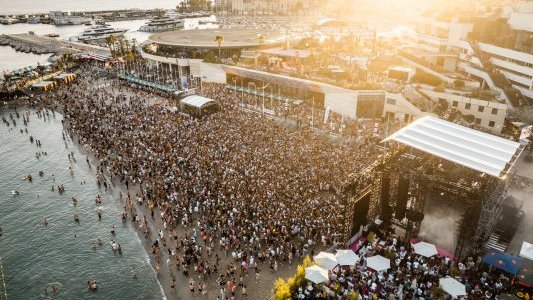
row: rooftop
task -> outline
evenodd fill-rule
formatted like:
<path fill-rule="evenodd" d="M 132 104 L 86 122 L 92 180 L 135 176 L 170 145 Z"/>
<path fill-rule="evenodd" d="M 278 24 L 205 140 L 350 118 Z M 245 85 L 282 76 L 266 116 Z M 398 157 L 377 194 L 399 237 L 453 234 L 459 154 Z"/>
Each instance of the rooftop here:
<path fill-rule="evenodd" d="M 289 49 L 277 48 L 273 48 L 271 49 L 267 49 L 259 51 L 259 52 L 267 54 L 286 57 L 301 58 L 308 58 L 311 54 L 311 52 L 307 50 Z"/>
<path fill-rule="evenodd" d="M 198 95 L 191 95 L 186 97 L 181 100 L 181 103 L 198 108 L 202 108 L 205 104 L 215 103 L 216 101 L 212 99 L 203 97 Z"/>
<path fill-rule="evenodd" d="M 385 139 L 385 141 L 392 140 L 402 143 L 417 149 L 477 171 L 501 178 L 505 176 L 516 159 L 521 148 L 519 143 L 443 120 L 432 116 L 426 116 L 415 121 Z"/>
<path fill-rule="evenodd" d="M 218 44 L 215 40 L 216 36 L 223 36 L 224 40 L 221 45 L 221 48 L 236 48 L 255 47 L 259 46 L 260 41 L 258 35 L 264 35 L 264 45 L 275 45 L 285 42 L 285 34 L 279 31 L 264 29 L 202 29 L 200 30 L 181 30 L 158 33 L 150 36 L 149 40 L 158 44 L 191 48 L 218 48 Z"/>

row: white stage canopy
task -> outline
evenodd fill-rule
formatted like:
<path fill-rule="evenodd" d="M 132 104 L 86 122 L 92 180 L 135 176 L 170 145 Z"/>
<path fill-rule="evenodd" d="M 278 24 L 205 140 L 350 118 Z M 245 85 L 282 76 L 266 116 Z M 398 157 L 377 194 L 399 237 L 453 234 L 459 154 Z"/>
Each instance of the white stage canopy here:
<path fill-rule="evenodd" d="M 204 105 L 213 103 L 217 102 L 215 100 L 196 95 L 191 95 L 186 97 L 181 100 L 181 103 L 194 107 L 201 109 Z"/>
<path fill-rule="evenodd" d="M 515 142 L 450 122 L 431 116 L 426 116 L 415 121 L 383 140 L 388 141 L 393 140 L 417 149 L 467 167 L 471 169 L 497 177 L 503 177 L 508 170 L 510 165 L 514 163 L 520 144 Z"/>

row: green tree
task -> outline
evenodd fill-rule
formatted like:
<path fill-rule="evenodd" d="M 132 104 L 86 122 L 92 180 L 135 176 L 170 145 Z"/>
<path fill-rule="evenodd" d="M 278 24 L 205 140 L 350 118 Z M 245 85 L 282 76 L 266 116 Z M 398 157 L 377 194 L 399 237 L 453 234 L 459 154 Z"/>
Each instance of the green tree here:
<path fill-rule="evenodd" d="M 220 35 L 217 35 L 215 38 L 215 42 L 217 42 L 218 46 L 218 51 L 219 61 L 221 58 L 221 46 L 224 41 L 224 36 Z"/>
<path fill-rule="evenodd" d="M 265 36 L 262 34 L 258 34 L 257 37 L 260 50 L 261 49 L 262 49 L 265 42 Z"/>
<path fill-rule="evenodd" d="M 115 44 L 117 40 L 117 38 L 113 33 L 105 38 L 105 41 L 111 52 L 111 55 L 114 56 L 115 56 Z"/>
<path fill-rule="evenodd" d="M 458 79 L 453 82 L 455 88 L 461 88 L 465 86 L 465 82 L 462 80 Z"/>

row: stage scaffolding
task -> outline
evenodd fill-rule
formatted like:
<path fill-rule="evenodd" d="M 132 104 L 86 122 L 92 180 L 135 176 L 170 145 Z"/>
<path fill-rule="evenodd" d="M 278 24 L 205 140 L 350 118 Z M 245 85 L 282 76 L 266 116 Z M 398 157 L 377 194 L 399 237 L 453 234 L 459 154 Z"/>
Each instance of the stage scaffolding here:
<path fill-rule="evenodd" d="M 416 219 L 423 213 L 427 197 L 439 197 L 444 201 L 462 201 L 466 209 L 456 227 L 457 245 L 455 251 L 455 258 L 463 257 L 474 251 L 481 250 L 487 242 L 498 220 L 511 178 L 514 174 L 510 173 L 502 178 L 487 175 L 450 162 L 427 153 L 419 151 L 404 145 L 399 146 L 387 152 L 370 166 L 358 174 L 350 174 L 343 187 L 343 192 L 349 208 L 345 216 L 345 240 L 347 241 L 359 231 L 359 227 L 353 224 L 359 221 L 355 219 L 357 214 L 354 210 L 359 202 L 369 196 L 370 201 L 365 221 L 370 222 L 379 217 L 383 221 L 385 226 L 394 225 L 404 227 L 406 234 L 406 239 L 416 236 L 420 229 L 421 220 Z M 407 213 L 405 218 L 397 219 L 396 215 L 398 211 L 398 187 L 400 178 L 408 179 L 408 195 L 406 207 Z M 390 188 L 385 189 L 388 195 L 384 195 L 383 180 L 390 180 Z"/>

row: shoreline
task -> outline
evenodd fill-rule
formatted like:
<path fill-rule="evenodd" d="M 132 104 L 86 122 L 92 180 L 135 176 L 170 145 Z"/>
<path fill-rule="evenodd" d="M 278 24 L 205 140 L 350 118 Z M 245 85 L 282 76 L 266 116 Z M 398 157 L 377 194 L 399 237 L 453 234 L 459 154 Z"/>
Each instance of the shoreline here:
<path fill-rule="evenodd" d="M 162 299 L 175 299 L 176 294 L 171 294 L 169 287 L 172 281 L 169 277 L 169 274 L 163 274 L 157 275 L 154 258 L 150 256 L 150 243 L 144 237 L 144 233 L 136 226 L 131 221 L 131 217 L 129 214 L 124 225 L 132 228 L 138 238 L 143 251 L 144 256 L 150 268 L 154 273 Z M 10 109 L 16 109 L 51 110 L 62 115 L 64 122 L 61 129 L 71 134 L 70 127 L 70 123 L 66 117 L 61 107 L 56 105 L 52 107 L 40 104 L 37 105 L 27 102 L 31 100 L 17 99 L 9 102 L 2 107 Z M 119 193 L 125 195 L 134 193 L 139 191 L 137 187 L 130 186 L 129 190 L 115 178 L 112 182 L 113 185 L 111 189 L 108 188 L 107 193 L 112 197 L 111 201 L 120 201 L 120 204 L 125 207 L 127 204 L 125 199 L 119 198 Z M 96 179 L 93 166 L 98 163 L 98 158 L 81 144 L 79 144 L 79 136 L 72 134 L 71 142 L 78 151 L 82 155 L 89 159 L 91 165 L 88 168 L 90 174 Z M 134 200 L 133 204 L 139 215 L 150 215 L 146 208 L 140 207 Z M 151 233 L 159 231 L 160 227 L 154 224 L 152 218 L 147 218 L 150 228 Z M 75 164 L 81 164 L 86 161 L 80 159 Z M 116 219 L 120 221 L 120 216 L 108 216 Z M 189 299 L 185 297 L 177 299 Z M 167 269 L 163 267 L 161 271 Z M 105 178 L 108 179 L 107 173 Z M 104 189 L 101 186 L 100 190 Z"/>
<path fill-rule="evenodd" d="M 183 241 L 185 237 L 190 237 L 194 230 L 200 230 L 196 226 L 197 222 L 201 220 L 204 215 L 203 209 L 191 214 L 188 225 L 179 224 L 175 227 L 165 227 L 159 213 L 163 212 L 155 201 L 154 218 L 147 216 L 148 225 L 151 233 L 147 239 L 139 227 L 131 222 L 132 215 L 128 208 L 128 216 L 126 222 L 132 224 L 148 257 L 152 270 L 156 269 L 157 261 L 160 265 L 160 275 L 156 276 L 160 289 L 162 287 L 164 299 L 216 299 L 222 287 L 216 280 L 219 274 L 224 274 L 230 266 L 240 265 L 240 261 L 230 253 L 225 253 L 223 248 L 219 245 L 215 245 L 212 253 L 204 257 L 205 263 L 211 266 L 217 264 L 218 272 L 208 275 L 197 272 L 192 265 L 188 265 L 189 270 L 188 275 L 184 275 L 182 265 L 181 255 L 176 245 Z M 278 260 L 279 269 L 273 271 L 264 261 L 260 262 L 260 279 L 256 279 L 253 270 L 243 273 L 241 279 L 250 296 L 241 296 L 240 291 L 235 299 L 247 299 L 254 297 L 261 299 L 271 299 L 274 281 L 279 278 L 286 278 L 293 275 L 299 262 L 305 257 L 297 254 L 290 266 L 287 261 Z M 70 120 L 65 116 L 61 102 L 49 102 L 33 103 L 33 99 L 25 100 L 12 101 L 10 105 L 20 107 L 21 102 L 30 107 L 37 109 L 41 108 L 52 109 L 57 112 L 63 114 L 65 121 L 62 127 L 70 133 Z M 112 186 L 111 192 L 114 201 L 118 191 L 125 194 L 129 191 L 132 196 L 132 202 L 136 202 L 135 193 L 139 191 L 138 183 L 129 185 L 128 190 L 116 175 L 111 182 Z M 78 141 L 77 147 L 81 155 L 88 157 L 94 169 L 99 160 L 96 155 L 79 143 L 79 136 L 74 134 L 71 139 L 74 144 Z M 113 81 L 111 85 L 105 87 L 106 91 L 126 95 L 130 93 L 138 93 L 139 91 Z M 166 241 L 157 256 L 150 255 L 150 249 L 160 230 L 163 230 Z M 189 291 L 189 282 L 192 278 L 197 284 L 204 284 L 207 294 L 199 295 L 197 288 L 194 294 Z M 131 203 L 140 218 L 149 214 L 148 200 L 141 206 L 136 203 Z M 98 86 L 103 79 L 90 82 L 91 86 Z M 171 289 L 172 278 L 175 278 L 176 288 Z M 176 250 L 175 256 L 168 255 L 168 250 Z M 101 177 L 110 178 L 107 169 Z M 121 201 L 121 205 L 127 206 L 127 198 Z M 166 106 L 166 99 L 159 97 L 150 101 L 156 102 L 160 99 L 164 99 Z M 170 257 L 170 264 L 165 263 Z M 233 280 L 239 280 L 237 275 Z"/>
<path fill-rule="evenodd" d="M 157 273 L 154 266 L 155 264 L 154 260 L 150 255 L 150 245 L 144 237 L 144 235 L 138 227 L 131 223 L 129 214 L 126 222 L 126 226 L 130 226 L 136 234 L 142 247 L 149 266 L 154 273 L 158 284 L 158 286 L 164 300 L 173 299 L 170 294 L 170 291 L 164 287 L 169 286 L 171 281 L 167 282 L 159 275 Z M 65 121 L 63 124 L 63 129 L 72 134 L 71 140 L 80 153 L 81 154 L 88 158 L 91 164 L 91 169 L 98 163 L 98 159 L 95 154 L 91 152 L 79 143 L 79 136 L 70 132 L 70 124 L 63 111 L 60 107 L 56 107 L 53 111 L 60 113 Z M 116 193 L 121 193 L 126 196 L 128 193 L 137 192 L 139 189 L 133 189 L 133 186 L 128 190 L 125 185 L 121 183 L 116 179 L 111 181 L 113 185 L 111 189 L 107 191 L 112 195 L 114 201 L 119 201 L 125 208 L 127 205 L 125 199 L 120 198 Z M 143 215 L 149 214 L 146 210 L 139 207 L 137 203 L 133 200 L 133 204 L 138 213 L 139 209 Z M 150 217 L 148 218 L 150 227 L 154 227 L 149 232 L 156 232 L 160 229 L 154 225 Z M 105 174 L 107 179 L 109 179 L 108 174 Z M 45 106 L 46 110 L 51 108 Z M 115 218 L 119 216 L 111 216 Z M 168 285 L 162 283 L 169 283 Z M 94 173 L 92 175 L 96 177 Z"/>

